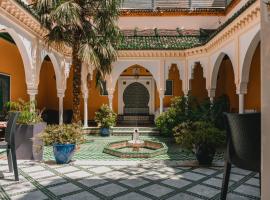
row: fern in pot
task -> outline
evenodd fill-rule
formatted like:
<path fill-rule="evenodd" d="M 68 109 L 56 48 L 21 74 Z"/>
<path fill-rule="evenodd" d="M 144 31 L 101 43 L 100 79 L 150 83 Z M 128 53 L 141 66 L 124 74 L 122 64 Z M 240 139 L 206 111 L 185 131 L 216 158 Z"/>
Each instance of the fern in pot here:
<path fill-rule="evenodd" d="M 85 141 L 84 134 L 83 136 L 81 128 L 82 127 L 77 124 L 66 124 L 62 125 L 52 125 L 48 126 L 45 130 L 40 136 L 42 139 L 45 145 L 52 145 L 53 147 L 53 151 L 55 159 L 57 164 L 65 164 L 70 162 L 75 152 L 76 148 L 78 149 L 78 145 L 84 143 Z"/>
<path fill-rule="evenodd" d="M 117 117 L 116 113 L 114 113 L 108 105 L 102 105 L 99 110 L 95 113 L 95 121 L 98 125 L 100 128 L 100 132 L 101 136 L 108 136 L 110 135 L 110 131 L 111 127 L 115 126 Z"/>
<path fill-rule="evenodd" d="M 186 121 L 177 126 L 173 129 L 175 140 L 178 143 L 183 147 L 189 150 L 194 152 L 197 159 L 200 165 L 209 165 L 212 163 L 217 147 L 225 143 L 225 132 L 215 127 L 213 123 L 205 121 L 196 121 L 194 122 L 190 121 Z"/>

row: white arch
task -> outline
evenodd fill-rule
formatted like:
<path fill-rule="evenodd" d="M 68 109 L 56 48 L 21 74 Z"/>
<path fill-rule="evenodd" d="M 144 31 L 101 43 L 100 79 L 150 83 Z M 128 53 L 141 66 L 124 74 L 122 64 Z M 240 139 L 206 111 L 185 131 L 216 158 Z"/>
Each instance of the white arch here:
<path fill-rule="evenodd" d="M 112 71 L 111 75 L 107 78 L 107 82 L 108 80 L 109 84 L 107 84 L 107 89 L 110 90 L 114 90 L 118 79 L 124 70 L 128 69 L 130 67 L 138 65 L 148 70 L 152 75 L 158 87 L 160 86 L 160 81 L 161 83 L 160 76 L 160 62 L 159 60 L 155 61 L 137 61 L 133 60 L 135 61 L 118 61 L 113 64 Z"/>
<path fill-rule="evenodd" d="M 18 35 L 13 29 L 5 27 L 0 27 L 0 32 L 5 32 L 9 34 L 14 41 L 17 47 L 22 59 L 24 68 L 25 76 L 25 81 L 27 85 L 27 86 L 35 84 L 33 79 L 31 66 L 32 66 L 31 60 L 26 47 L 25 46 L 22 39 L 22 36 Z"/>
<path fill-rule="evenodd" d="M 214 65 L 211 75 L 211 80 L 210 85 L 211 83 L 211 89 L 216 89 L 217 83 L 217 79 L 220 67 L 221 67 L 221 64 L 225 56 L 228 56 L 233 66 L 233 64 L 233 62 L 230 56 L 227 54 L 223 52 L 221 52 L 217 58 Z M 234 68 L 232 65 L 234 74 L 234 80 L 235 78 L 235 72 Z"/>
<path fill-rule="evenodd" d="M 39 79 L 42 65 L 44 61 L 46 56 L 48 56 L 50 59 L 52 63 L 56 78 L 56 82 L 57 90 L 62 90 L 64 86 L 62 83 L 63 77 L 65 75 L 62 75 L 61 70 L 61 64 L 60 66 L 59 62 L 56 57 L 53 53 L 50 53 L 46 52 L 41 55 L 41 61 L 38 66 L 37 69 L 37 86 L 39 83 Z"/>
<path fill-rule="evenodd" d="M 260 41 L 260 32 L 259 30 L 251 41 L 245 54 L 241 72 L 240 77 L 240 91 L 248 89 L 247 88 L 247 84 L 249 81 L 250 72 L 251 64 L 254 54 L 258 45 Z"/>

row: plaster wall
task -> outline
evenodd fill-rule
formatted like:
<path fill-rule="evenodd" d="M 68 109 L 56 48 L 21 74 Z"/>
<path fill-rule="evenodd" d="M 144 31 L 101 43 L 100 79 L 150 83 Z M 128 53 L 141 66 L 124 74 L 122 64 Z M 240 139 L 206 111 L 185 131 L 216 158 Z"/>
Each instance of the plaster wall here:
<path fill-rule="evenodd" d="M 2 73 L 10 76 L 11 78 L 11 101 L 15 101 L 19 99 L 20 98 L 28 102 L 29 98 L 29 97 L 27 93 L 27 88 L 23 62 L 20 54 L 16 45 L 8 42 L 7 41 L 0 38 L 0 73 Z"/>
<path fill-rule="evenodd" d="M 219 22 L 222 18 L 223 17 L 213 16 L 137 16 L 131 16 L 125 17 L 120 17 L 118 23 L 119 27 L 122 29 L 133 29 L 137 28 L 142 29 L 152 29 L 156 28 L 163 29 L 174 29 L 178 28 L 191 29 L 199 30 L 200 28 L 209 29 L 215 29 L 220 25 Z"/>
<path fill-rule="evenodd" d="M 260 1 L 261 5 L 261 77 L 262 85 L 261 89 L 262 121 L 262 152 L 261 156 L 262 160 L 261 173 L 262 171 L 261 178 L 262 178 L 261 183 L 262 184 L 261 191 L 262 192 L 261 199 L 264 200 L 270 200 L 270 192 L 269 188 L 270 182 L 270 153 L 269 155 L 270 149 L 270 132 L 269 134 L 270 126 L 270 92 L 269 87 L 270 67 L 269 63 L 270 57 L 270 18 L 270 11 L 265 4 L 263 0 Z"/>

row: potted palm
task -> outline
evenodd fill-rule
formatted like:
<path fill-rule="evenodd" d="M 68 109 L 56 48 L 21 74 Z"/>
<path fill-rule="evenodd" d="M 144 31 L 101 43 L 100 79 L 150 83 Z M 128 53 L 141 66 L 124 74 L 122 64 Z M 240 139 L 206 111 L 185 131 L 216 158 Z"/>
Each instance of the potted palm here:
<path fill-rule="evenodd" d="M 81 128 L 78 124 L 66 124 L 62 125 L 49 125 L 41 135 L 40 133 L 40 137 L 43 141 L 45 145 L 52 145 L 53 147 L 53 151 L 55 159 L 57 164 L 66 164 L 70 162 L 75 152 L 75 151 L 79 144 L 84 143 L 85 139 L 82 133 Z"/>
<path fill-rule="evenodd" d="M 110 128 L 114 126 L 115 126 L 116 122 L 117 115 L 114 113 L 108 105 L 102 105 L 100 109 L 95 113 L 95 121 L 98 125 L 100 128 L 100 132 L 101 136 L 109 136 L 110 134 Z"/>
<path fill-rule="evenodd" d="M 173 129 L 175 140 L 178 143 L 183 147 L 189 150 L 194 152 L 198 161 L 200 165 L 209 165 L 212 163 L 216 150 L 216 148 L 225 143 L 225 132 L 215 127 L 213 123 L 205 121 L 196 121 L 194 122 L 190 121 L 186 121 L 177 126 Z"/>
<path fill-rule="evenodd" d="M 10 112 L 20 112 L 20 115 L 17 121 L 15 136 L 16 153 L 17 159 L 22 160 L 42 160 L 43 156 L 43 145 L 42 141 L 36 136 L 43 132 L 46 127 L 46 123 L 44 123 L 41 117 L 42 112 L 33 108 L 35 108 L 35 102 L 26 102 L 20 99 L 16 102 L 9 102 L 5 105 Z"/>

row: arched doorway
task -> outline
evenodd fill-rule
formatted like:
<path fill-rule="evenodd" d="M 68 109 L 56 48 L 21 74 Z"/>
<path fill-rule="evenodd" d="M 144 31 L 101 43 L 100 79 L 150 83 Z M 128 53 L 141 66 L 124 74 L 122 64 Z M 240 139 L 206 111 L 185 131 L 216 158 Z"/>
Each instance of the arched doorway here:
<path fill-rule="evenodd" d="M 39 82 L 38 89 L 38 93 L 36 98 L 37 104 L 37 108 L 40 110 L 44 110 L 43 115 L 44 120 L 49 124 L 58 124 L 59 122 L 59 113 L 58 109 L 59 107 L 58 103 L 56 77 L 53 65 L 49 56 L 46 56 L 41 66 Z"/>
<path fill-rule="evenodd" d="M 195 66 L 194 66 L 192 79 L 190 80 L 191 90 L 190 94 L 194 97 L 195 97 L 198 102 L 202 102 L 203 101 L 208 97 L 208 93 L 206 89 L 206 80 L 203 75 L 203 69 L 200 63 L 195 63 Z"/>
<path fill-rule="evenodd" d="M 127 115 L 149 115 L 149 105 L 150 95 L 148 90 L 143 84 L 138 82 L 133 82 L 135 83 L 132 83 L 126 87 L 123 94 L 124 110 L 124 114 Z"/>
<path fill-rule="evenodd" d="M 19 99 L 26 101 L 30 100 L 27 92 L 27 88 L 25 74 L 25 68 L 21 53 L 15 41 L 12 36 L 7 33 L 0 33 L 0 118 L 5 116 L 5 106 L 6 102 L 11 101 L 16 101 Z"/>
<path fill-rule="evenodd" d="M 252 57 L 251 65 L 250 67 L 248 84 L 247 89 L 247 93 L 245 97 L 245 111 L 250 112 L 257 112 L 261 111 L 261 74 L 260 49 L 260 44 L 258 44 L 254 53 Z"/>
<path fill-rule="evenodd" d="M 226 96 L 229 102 L 231 112 L 238 112 L 239 108 L 239 105 L 238 96 L 236 93 L 236 89 L 234 73 L 233 67 L 232 63 L 230 59 L 227 55 L 224 55 L 224 56 L 219 67 L 218 72 L 216 83 L 217 83 L 216 88 L 215 98 L 218 98 L 223 96 L 225 97 Z"/>

